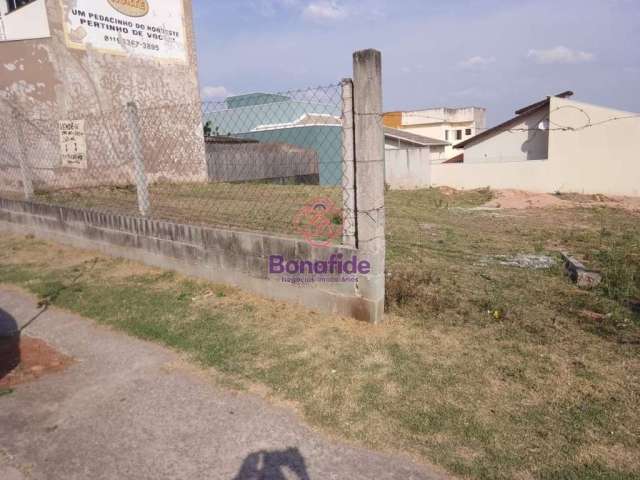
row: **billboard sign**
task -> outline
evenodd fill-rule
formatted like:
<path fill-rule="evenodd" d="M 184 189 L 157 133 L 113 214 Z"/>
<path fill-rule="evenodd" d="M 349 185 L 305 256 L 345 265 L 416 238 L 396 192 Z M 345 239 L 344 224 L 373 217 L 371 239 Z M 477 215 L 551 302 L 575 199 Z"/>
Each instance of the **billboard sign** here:
<path fill-rule="evenodd" d="M 162 61 L 187 63 L 187 40 L 185 30 L 183 0 L 76 0 L 71 7 L 60 0 L 63 4 L 65 37 L 68 47 L 78 49 L 93 49 L 103 53 L 133 57 L 145 57 Z"/>

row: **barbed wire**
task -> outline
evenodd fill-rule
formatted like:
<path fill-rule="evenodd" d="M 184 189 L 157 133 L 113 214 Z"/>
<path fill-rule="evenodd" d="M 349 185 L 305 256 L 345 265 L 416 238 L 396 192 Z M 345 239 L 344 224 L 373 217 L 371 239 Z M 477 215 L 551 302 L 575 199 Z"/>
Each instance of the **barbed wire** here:
<path fill-rule="evenodd" d="M 617 121 L 640 118 L 640 114 L 635 114 L 611 117 L 601 121 L 593 122 L 589 114 L 583 109 L 574 105 L 564 105 L 551 110 L 548 115 L 540 118 L 539 122 L 548 121 L 550 125 L 554 125 L 554 127 L 546 128 L 542 129 L 538 127 L 534 128 L 513 128 L 503 129 L 503 131 L 514 132 L 545 131 L 579 131 Z M 551 120 L 551 114 L 563 109 L 568 108 L 578 110 L 586 116 L 587 120 L 585 124 L 578 126 L 560 125 Z M 402 112 L 405 116 L 436 120 L 446 124 L 452 120 L 423 114 L 415 112 Z M 490 127 L 476 127 L 477 134 L 494 129 L 500 125 Z M 515 120 L 522 116 L 523 120 L 527 114 L 527 111 L 513 118 Z"/>

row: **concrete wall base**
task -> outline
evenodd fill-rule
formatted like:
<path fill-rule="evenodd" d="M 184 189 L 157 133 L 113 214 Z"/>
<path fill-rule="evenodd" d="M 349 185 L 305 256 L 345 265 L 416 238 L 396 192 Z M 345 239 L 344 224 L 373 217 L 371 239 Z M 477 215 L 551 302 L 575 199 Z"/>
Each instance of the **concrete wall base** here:
<path fill-rule="evenodd" d="M 97 213 L 89 210 L 68 208 L 0 198 L 0 230 L 17 234 L 32 234 L 39 238 L 79 248 L 97 250 L 105 254 L 121 257 L 211 281 L 228 284 L 259 295 L 298 304 L 324 312 L 353 317 L 367 322 L 381 317 L 385 303 L 378 298 L 367 298 L 366 286 L 361 294 L 359 284 L 367 285 L 365 276 L 358 276 L 358 282 L 344 282 L 314 283 L 301 286 L 283 282 L 282 275 L 268 274 L 268 264 L 270 255 L 282 255 L 288 260 L 312 260 L 327 259 L 333 254 L 342 254 L 344 258 L 359 256 L 364 259 L 357 249 L 339 246 L 324 248 L 314 247 L 299 239 L 189 225 L 117 214 Z"/>

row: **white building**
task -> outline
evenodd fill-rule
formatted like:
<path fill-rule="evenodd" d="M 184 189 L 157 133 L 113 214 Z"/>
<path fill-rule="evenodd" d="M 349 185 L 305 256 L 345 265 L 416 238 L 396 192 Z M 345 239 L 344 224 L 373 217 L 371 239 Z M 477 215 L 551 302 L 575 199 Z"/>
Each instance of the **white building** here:
<path fill-rule="evenodd" d="M 564 99 L 571 97 L 574 92 L 567 91 L 519 109 L 515 112 L 516 116 L 503 123 L 481 132 L 477 135 L 453 146 L 461 153 L 464 149 L 464 163 L 481 163 L 514 162 L 530 160 L 547 160 L 549 155 L 549 127 L 551 98 Z"/>
<path fill-rule="evenodd" d="M 385 145 L 385 184 L 392 189 L 406 189 L 425 188 L 430 185 L 430 175 L 431 163 L 441 163 L 446 160 L 445 149 L 451 146 L 448 142 L 416 134 L 403 130 L 388 127 L 384 127 Z"/>
<path fill-rule="evenodd" d="M 439 163 L 447 159 L 446 154 L 446 150 L 452 144 L 442 140 L 415 134 L 407 131 L 388 127 L 384 127 L 385 145 L 385 150 L 394 150 L 425 149 L 429 151 L 431 161 L 435 163 Z"/>
<path fill-rule="evenodd" d="M 50 36 L 45 0 L 0 0 L 0 41 L 8 41 L 39 38 L 46 38 Z"/>
<path fill-rule="evenodd" d="M 464 150 L 462 163 L 432 165 L 431 181 L 434 186 L 448 186 L 467 189 L 487 187 L 498 189 L 516 189 L 539 192 L 571 192 L 597 194 L 640 196 L 640 165 L 638 154 L 640 150 L 640 114 L 612 109 L 571 100 L 572 92 L 563 92 L 518 110 L 515 117 L 455 146 L 460 151 Z"/>
<path fill-rule="evenodd" d="M 483 131 L 486 125 L 486 109 L 477 107 L 465 107 L 463 108 L 436 108 L 423 110 L 385 113 L 384 118 L 385 126 L 405 131 L 411 133 L 444 141 L 449 144 L 445 149 L 445 157 L 449 158 L 460 153 L 452 149 L 456 144 L 474 136 Z"/>

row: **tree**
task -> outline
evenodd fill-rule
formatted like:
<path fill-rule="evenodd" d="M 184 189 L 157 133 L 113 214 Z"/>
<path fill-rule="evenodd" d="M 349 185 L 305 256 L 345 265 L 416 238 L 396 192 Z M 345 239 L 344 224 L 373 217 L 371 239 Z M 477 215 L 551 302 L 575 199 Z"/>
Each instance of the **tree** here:
<path fill-rule="evenodd" d="M 204 136 L 207 137 L 211 136 L 213 128 L 213 125 L 211 121 L 207 121 L 204 126 Z"/>

